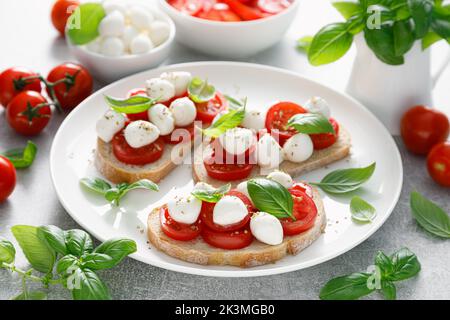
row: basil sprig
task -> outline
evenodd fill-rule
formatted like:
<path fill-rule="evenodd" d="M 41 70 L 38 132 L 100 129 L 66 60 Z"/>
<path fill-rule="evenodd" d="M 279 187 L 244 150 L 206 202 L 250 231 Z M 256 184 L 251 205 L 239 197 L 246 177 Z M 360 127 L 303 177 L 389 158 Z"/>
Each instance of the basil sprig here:
<path fill-rule="evenodd" d="M 121 183 L 113 187 L 106 181 L 102 179 L 98 178 L 91 179 L 89 178 L 84 178 L 80 180 L 81 184 L 86 187 L 90 190 L 100 194 L 104 196 L 113 206 L 117 206 L 120 204 L 120 200 L 130 191 L 138 189 L 144 189 L 154 191 L 159 191 L 158 185 L 151 181 L 146 179 L 143 179 L 133 183 Z"/>
<path fill-rule="evenodd" d="M 207 128 L 202 130 L 203 134 L 213 138 L 217 138 L 228 130 L 232 129 L 240 125 L 243 120 L 245 116 L 245 106 L 235 110 L 231 110 L 227 113 L 223 115 L 215 122 L 211 126 Z"/>
<path fill-rule="evenodd" d="M 410 204 L 413 217 L 414 217 L 419 225 L 427 231 L 436 236 L 447 239 L 450 238 L 450 217 L 444 210 L 434 203 L 427 199 L 418 192 L 412 192 L 410 196 Z"/>
<path fill-rule="evenodd" d="M 296 131 L 300 133 L 309 134 L 330 133 L 335 134 L 334 128 L 328 119 L 324 116 L 320 114 L 316 113 L 305 113 L 303 114 L 298 114 L 291 117 L 288 121 L 287 126 L 289 127 L 293 127 Z"/>
<path fill-rule="evenodd" d="M 67 28 L 68 36 L 72 43 L 76 45 L 81 45 L 86 44 L 93 40 L 99 36 L 98 28 L 102 19 L 104 18 L 106 14 L 103 7 L 101 3 L 84 3 L 79 5 L 68 19 L 67 22 Z"/>
<path fill-rule="evenodd" d="M 350 210 L 352 215 L 352 219 L 356 220 L 354 221 L 365 223 L 373 221 L 376 215 L 376 209 L 370 204 L 361 198 L 357 196 L 355 196 L 351 199 L 350 206 Z"/>
<path fill-rule="evenodd" d="M 293 201 L 292 196 L 286 188 L 279 183 L 269 179 L 260 178 L 256 179 L 252 179 L 247 182 L 247 189 L 254 206 L 261 211 L 266 212 L 278 218 L 291 218 L 296 221 L 296 219 L 293 214 Z"/>
<path fill-rule="evenodd" d="M 209 189 L 197 189 L 192 191 L 191 194 L 198 199 L 202 201 L 213 203 L 217 203 L 231 188 L 231 184 L 229 183 L 227 184 L 221 186 L 221 187 L 214 189 L 215 188 Z"/>
<path fill-rule="evenodd" d="M 0 267 L 16 273 L 22 277 L 22 292 L 11 299 L 18 300 L 42 300 L 47 298 L 46 293 L 41 291 L 35 290 L 30 291 L 27 287 L 27 281 L 40 282 L 45 286 L 54 285 L 61 285 L 70 290 L 74 300 L 101 300 L 112 299 L 106 285 L 100 278 L 96 272 L 100 270 L 112 268 L 118 265 L 124 258 L 137 250 L 136 244 L 133 240 L 118 238 L 107 240 L 95 248 L 89 234 L 82 230 L 74 229 L 65 231 L 55 226 L 43 226 L 39 227 L 24 225 L 17 225 L 10 228 L 13 234 L 32 268 L 27 271 L 21 270 L 14 264 L 16 251 L 13 244 L 4 238 L 0 238 Z M 43 273 L 42 277 L 37 272 Z"/>
<path fill-rule="evenodd" d="M 388 256 L 379 250 L 375 258 L 375 270 L 371 272 L 354 273 L 349 275 L 341 276 L 328 281 L 321 290 L 319 295 L 320 299 L 327 300 L 353 300 L 358 299 L 371 293 L 378 290 L 383 294 L 386 299 L 392 300 L 396 298 L 396 291 L 395 282 L 402 281 L 413 277 L 419 273 L 421 269 L 420 263 L 416 255 L 407 248 L 402 248 L 390 256 Z"/>
<path fill-rule="evenodd" d="M 366 167 L 361 168 L 357 168 L 343 169 L 336 170 L 326 175 L 319 183 L 311 182 L 311 184 L 319 187 L 324 191 L 331 194 L 342 194 L 357 190 L 360 186 L 370 179 L 375 170 L 376 164 L 377 163 L 373 163 Z"/>
<path fill-rule="evenodd" d="M 119 113 L 132 114 L 140 113 L 146 111 L 156 103 L 157 99 L 153 99 L 142 95 L 137 95 L 124 99 L 117 99 L 110 96 L 105 96 L 105 99 L 108 105 L 114 110 Z"/>
<path fill-rule="evenodd" d="M 19 169 L 26 168 L 30 167 L 34 161 L 35 157 L 37 153 L 37 147 L 32 141 L 28 141 L 25 148 L 11 149 L 1 154 L 9 159 L 15 168 Z"/>
<path fill-rule="evenodd" d="M 207 80 L 203 80 L 197 77 L 193 77 L 188 86 L 188 90 L 189 98 L 196 103 L 201 103 L 206 102 L 214 98 L 215 94 L 215 87 L 209 84 Z"/>

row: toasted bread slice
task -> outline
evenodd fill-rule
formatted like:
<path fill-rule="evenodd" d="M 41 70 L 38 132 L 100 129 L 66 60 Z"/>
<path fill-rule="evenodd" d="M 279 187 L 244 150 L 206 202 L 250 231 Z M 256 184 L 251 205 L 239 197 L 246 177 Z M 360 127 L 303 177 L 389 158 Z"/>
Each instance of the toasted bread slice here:
<path fill-rule="evenodd" d="M 165 235 L 161 229 L 159 216 L 160 208 L 155 209 L 148 215 L 147 230 L 148 238 L 153 246 L 171 256 L 189 262 L 204 265 L 228 265 L 242 267 L 253 267 L 275 262 L 283 258 L 288 254 L 295 255 L 313 243 L 325 231 L 326 223 L 326 217 L 322 201 L 317 190 L 313 188 L 313 198 L 318 210 L 318 214 L 315 220 L 313 227 L 303 233 L 293 236 L 286 236 L 281 244 L 273 246 L 262 243 L 255 239 L 251 245 L 245 248 L 237 250 L 226 250 L 213 247 L 204 242 L 200 237 L 190 241 L 180 241 L 174 240 Z"/>
<path fill-rule="evenodd" d="M 175 145 L 165 144 L 164 152 L 161 158 L 154 162 L 143 166 L 137 165 L 129 165 L 119 161 L 113 153 L 111 143 L 107 143 L 98 138 L 95 156 L 95 165 L 102 175 L 112 182 L 115 183 L 123 183 L 121 182 L 131 183 L 143 179 L 148 179 L 156 183 L 157 183 L 174 169 L 178 164 L 175 162 L 190 154 L 191 147 L 191 143 L 182 143 Z"/>
<path fill-rule="evenodd" d="M 278 169 L 285 172 L 294 177 L 306 172 L 312 171 L 344 158 L 350 153 L 351 141 L 350 134 L 345 129 L 345 128 L 340 127 L 339 137 L 335 144 L 325 149 L 319 150 L 315 150 L 310 158 L 301 163 L 296 163 L 285 160 L 280 165 Z M 203 161 L 204 154 L 210 151 L 209 147 L 198 147 L 194 153 L 193 178 L 195 182 L 201 181 L 209 184 L 215 187 L 222 186 L 225 182 L 209 177 L 204 166 Z M 233 188 L 241 182 L 255 177 L 264 176 L 273 171 L 273 169 L 265 170 L 261 169 L 259 166 L 255 165 L 249 177 L 245 179 L 241 180 L 230 181 Z"/>

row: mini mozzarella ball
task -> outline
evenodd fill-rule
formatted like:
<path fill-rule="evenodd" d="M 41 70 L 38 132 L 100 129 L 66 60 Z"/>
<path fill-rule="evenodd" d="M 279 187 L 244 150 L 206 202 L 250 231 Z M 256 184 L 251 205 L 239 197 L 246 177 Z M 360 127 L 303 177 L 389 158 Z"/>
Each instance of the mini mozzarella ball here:
<path fill-rule="evenodd" d="M 270 134 L 266 133 L 259 140 L 257 146 L 257 162 L 259 166 L 266 168 L 274 168 L 278 167 L 283 160 L 283 155 L 281 147 L 278 143 Z"/>
<path fill-rule="evenodd" d="M 170 82 L 174 85 L 175 91 L 175 96 L 179 96 L 187 92 L 188 86 L 192 78 L 192 77 L 191 73 L 187 72 L 178 71 L 174 72 L 165 72 L 160 75 L 160 79 L 166 80 Z M 155 45 L 157 45 L 156 42 Z"/>
<path fill-rule="evenodd" d="M 292 187 L 294 182 L 293 181 L 292 177 L 288 174 L 284 172 L 280 171 L 275 171 L 266 176 L 269 179 L 277 182 L 286 188 L 288 188 Z"/>
<path fill-rule="evenodd" d="M 244 118 L 242 124 L 243 127 L 257 131 L 265 128 L 265 126 L 266 112 L 259 110 L 246 110 Z"/>
<path fill-rule="evenodd" d="M 167 135 L 171 133 L 175 128 L 175 121 L 173 116 L 171 112 L 165 105 L 161 104 L 157 104 L 153 106 L 148 110 L 148 115 L 149 119 L 159 130 L 161 135 Z"/>
<path fill-rule="evenodd" d="M 297 133 L 286 141 L 283 147 L 283 151 L 285 159 L 297 163 L 302 162 L 308 159 L 312 154 L 314 149 L 312 141 L 309 135 L 301 133 Z"/>
<path fill-rule="evenodd" d="M 125 27 L 125 28 L 122 35 L 122 39 L 126 48 L 129 50 L 132 40 L 136 38 L 139 34 L 139 30 L 134 27 L 135 26 L 129 25 Z"/>
<path fill-rule="evenodd" d="M 109 110 L 96 122 L 96 131 L 99 138 L 105 142 L 108 143 L 113 139 L 114 135 L 120 131 L 125 125 L 126 119 L 124 115 L 113 110 Z"/>
<path fill-rule="evenodd" d="M 171 110 L 175 120 L 175 125 L 181 127 L 186 126 L 190 124 L 195 120 L 196 116 L 196 109 L 195 104 L 187 97 L 183 97 L 185 98 L 180 98 L 173 101 L 170 105 L 170 110 Z"/>
<path fill-rule="evenodd" d="M 123 55 L 125 49 L 123 41 L 120 38 L 116 37 L 105 37 L 101 44 L 100 53 L 106 56 L 115 57 L 117 57 Z"/>
<path fill-rule="evenodd" d="M 158 46 L 165 42 L 169 37 L 170 33 L 170 29 L 169 24 L 163 21 L 155 21 L 151 24 L 150 29 L 150 37 L 156 46 Z"/>
<path fill-rule="evenodd" d="M 198 199 L 191 195 L 186 197 L 182 197 L 176 196 L 168 201 L 167 206 L 170 215 L 172 219 L 180 223 L 187 224 L 192 224 L 196 222 L 200 214 L 201 209 L 202 205 L 202 201 Z"/>
<path fill-rule="evenodd" d="M 244 181 L 240 183 L 236 187 L 238 191 L 247 196 L 247 197 L 251 202 L 252 200 L 249 194 L 247 185 L 247 181 Z"/>
<path fill-rule="evenodd" d="M 224 196 L 218 201 L 214 207 L 213 212 L 213 222 L 219 225 L 224 226 L 237 223 L 243 220 L 247 215 L 248 211 L 246 206 L 241 199 L 235 196 Z"/>
<path fill-rule="evenodd" d="M 133 39 L 130 44 L 130 52 L 133 54 L 141 54 L 149 52 L 153 47 L 154 49 L 154 45 L 148 36 L 144 34 L 140 34 Z"/>
<path fill-rule="evenodd" d="M 256 140 L 255 136 L 251 130 L 245 128 L 241 128 L 237 127 L 226 131 L 226 132 L 219 137 L 219 141 L 225 151 L 230 154 L 239 155 L 245 153 L 251 146 L 255 144 Z"/>
<path fill-rule="evenodd" d="M 250 223 L 250 229 L 254 237 L 261 242 L 271 245 L 280 245 L 283 241 L 283 229 L 280 220 L 274 216 L 265 212 L 256 212 L 252 217 Z"/>
<path fill-rule="evenodd" d="M 204 182 L 197 182 L 195 186 L 194 187 L 194 191 L 214 191 L 215 189 L 214 187 L 209 184 L 208 184 Z"/>
<path fill-rule="evenodd" d="M 124 133 L 125 139 L 130 146 L 134 148 L 139 148 L 150 144 L 157 140 L 160 134 L 159 129 L 153 124 L 147 121 L 139 120 L 132 122 L 125 128 Z"/>
<path fill-rule="evenodd" d="M 331 114 L 330 110 L 329 105 L 326 100 L 320 97 L 313 97 L 307 101 L 304 105 L 308 112 L 321 114 L 327 118 L 329 118 Z"/>
<path fill-rule="evenodd" d="M 136 27 L 136 28 L 140 30 L 144 29 L 148 29 L 150 28 L 153 21 L 154 21 L 154 17 L 152 13 L 146 8 L 142 6 L 136 5 L 134 5 L 129 9 L 128 16 L 132 25 Z"/>
<path fill-rule="evenodd" d="M 101 41 L 101 37 L 99 37 L 90 42 L 86 45 L 86 49 L 91 52 L 98 53 L 102 52 L 101 51 L 101 45 L 102 45 Z"/>
<path fill-rule="evenodd" d="M 120 11 L 116 10 L 111 13 L 107 15 L 102 19 L 98 28 L 99 33 L 101 37 L 115 36 L 117 37 L 122 35 L 125 27 L 125 19 L 123 14 Z"/>
<path fill-rule="evenodd" d="M 159 99 L 156 101 L 160 102 L 164 102 L 167 101 L 171 99 L 175 96 L 175 89 L 172 83 L 166 80 L 165 80 L 158 78 L 152 78 L 154 79 L 147 80 L 146 83 L 146 87 L 148 96 L 153 99 Z"/>
<path fill-rule="evenodd" d="M 126 5 L 122 2 L 124 1 L 114 0 L 105 0 L 102 5 L 106 14 L 109 14 L 116 10 L 121 12 L 121 13 L 125 15 L 127 11 Z"/>

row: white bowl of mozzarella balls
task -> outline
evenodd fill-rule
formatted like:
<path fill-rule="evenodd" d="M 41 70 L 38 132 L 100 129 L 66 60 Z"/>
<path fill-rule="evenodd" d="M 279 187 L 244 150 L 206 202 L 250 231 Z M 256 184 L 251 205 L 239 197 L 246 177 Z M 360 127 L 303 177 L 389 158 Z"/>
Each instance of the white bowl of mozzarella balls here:
<path fill-rule="evenodd" d="M 75 56 L 84 66 L 88 68 L 96 79 L 108 83 L 124 77 L 131 74 L 158 66 L 168 57 L 175 35 L 175 26 L 172 20 L 155 6 L 153 7 L 141 2 L 122 0 L 106 0 L 102 2 L 105 12 L 105 17 L 101 20 L 98 30 L 99 36 L 85 45 L 75 45 L 70 42 L 69 37 L 66 37 L 68 45 Z"/>

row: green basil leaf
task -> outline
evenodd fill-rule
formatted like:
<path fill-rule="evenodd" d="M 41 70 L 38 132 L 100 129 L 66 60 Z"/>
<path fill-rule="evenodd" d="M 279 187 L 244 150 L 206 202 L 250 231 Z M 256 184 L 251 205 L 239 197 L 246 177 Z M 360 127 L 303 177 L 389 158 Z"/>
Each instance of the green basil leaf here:
<path fill-rule="evenodd" d="M 370 29 L 366 27 L 364 30 L 364 34 L 366 42 L 369 47 L 380 60 L 385 63 L 392 65 L 400 65 L 404 63 L 404 57 L 395 55 L 394 33 L 392 27 L 387 25 L 382 25 L 380 29 Z"/>
<path fill-rule="evenodd" d="M 16 253 L 14 245 L 8 240 L 2 237 L 0 237 L 0 267 L 1 269 L 3 263 L 9 263 L 7 264 L 14 262 Z"/>
<path fill-rule="evenodd" d="M 81 265 L 80 265 L 82 269 L 87 268 L 93 270 L 97 270 L 108 269 L 114 267 L 116 264 L 112 257 L 108 255 L 100 253 L 89 253 L 83 256 L 82 257 L 82 261 Z"/>
<path fill-rule="evenodd" d="M 379 267 L 381 274 L 382 279 L 388 278 L 393 272 L 394 270 L 394 266 L 392 261 L 390 257 L 385 254 L 381 251 L 378 251 L 376 256 L 375 259 L 375 265 Z"/>
<path fill-rule="evenodd" d="M 235 98 L 229 95 L 224 95 L 227 100 L 229 104 L 229 108 L 233 109 L 237 109 L 241 107 L 244 107 L 246 103 L 246 98 L 240 99 Z"/>
<path fill-rule="evenodd" d="M 297 50 L 304 51 L 302 52 L 308 53 L 312 42 L 313 38 L 312 36 L 305 36 L 297 40 L 296 46 Z"/>
<path fill-rule="evenodd" d="M 72 274 L 74 270 L 75 269 L 71 270 L 69 268 L 73 267 L 74 265 L 77 269 L 80 261 L 76 256 L 70 254 L 64 256 L 60 259 L 59 260 L 56 267 L 56 272 L 57 270 L 58 274 L 66 276 Z"/>
<path fill-rule="evenodd" d="M 145 96 L 138 95 L 123 99 L 117 99 L 110 96 L 105 96 L 105 99 L 108 105 L 115 111 L 121 113 L 129 114 L 133 114 L 140 113 L 146 111 L 156 103 L 157 99 L 152 99 Z"/>
<path fill-rule="evenodd" d="M 68 17 L 67 24 L 67 28 L 68 36 L 72 43 L 76 45 L 81 45 L 86 44 L 93 40 L 99 36 L 98 28 L 102 19 L 105 17 L 105 12 L 101 3 L 84 3 L 79 5 L 69 18 Z"/>
<path fill-rule="evenodd" d="M 348 27 L 346 23 L 335 23 L 323 27 L 314 37 L 308 52 L 308 57 L 309 61 L 312 65 L 317 66 L 330 63 L 335 61 L 342 57 L 350 48 L 353 41 L 353 35 L 348 31 Z"/>
<path fill-rule="evenodd" d="M 106 181 L 102 179 L 98 178 L 91 179 L 89 178 L 82 178 L 80 181 L 81 184 L 91 190 L 98 193 L 103 195 L 109 190 L 112 188 L 110 184 Z"/>
<path fill-rule="evenodd" d="M 53 249 L 58 253 L 62 255 L 67 255 L 67 249 L 65 241 L 65 235 L 64 231 L 57 227 L 52 225 L 48 226 L 42 226 L 37 228 L 37 234 L 40 239 L 44 241 Z"/>
<path fill-rule="evenodd" d="M 367 283 L 368 280 L 371 274 L 365 273 L 353 273 L 353 274 L 345 276 L 338 277 L 328 281 L 325 285 L 321 290 L 319 295 L 320 299 L 325 300 L 354 300 L 369 294 L 376 289 L 369 289 Z"/>
<path fill-rule="evenodd" d="M 201 103 L 206 102 L 214 98 L 215 94 L 215 87 L 209 84 L 207 80 L 203 80 L 197 77 L 193 77 L 188 86 L 188 90 L 189 98 L 196 103 Z"/>
<path fill-rule="evenodd" d="M 203 134 L 210 137 L 216 138 L 223 134 L 226 130 L 232 129 L 240 125 L 244 118 L 245 114 L 245 107 L 234 110 L 231 110 L 227 113 L 221 116 L 217 121 L 207 128 L 202 130 Z"/>
<path fill-rule="evenodd" d="M 389 281 L 382 281 L 381 286 L 381 290 L 385 299 L 390 300 L 396 300 L 396 289 L 395 284 Z"/>
<path fill-rule="evenodd" d="M 89 269 L 83 269 L 79 268 L 74 271 L 73 278 L 75 287 L 72 290 L 72 296 L 74 300 L 110 300 L 111 297 L 106 286 L 103 282 L 98 276 L 95 272 Z"/>
<path fill-rule="evenodd" d="M 40 272 L 47 273 L 51 272 L 53 268 L 56 258 L 56 253 L 53 249 L 49 247 L 46 241 L 41 240 L 38 236 L 38 228 L 33 226 L 21 225 L 17 225 L 10 228 L 13 234 L 20 246 L 27 259 L 33 268 Z"/>
<path fill-rule="evenodd" d="M 401 56 L 408 52 L 412 47 L 415 41 L 412 26 L 409 20 L 405 20 L 403 21 L 399 21 L 395 22 L 393 26 L 394 42 L 394 51 L 396 56 Z"/>
<path fill-rule="evenodd" d="M 115 238 L 106 241 L 99 245 L 94 251 L 96 253 L 105 254 L 111 257 L 116 265 L 120 263 L 124 258 L 133 253 L 137 251 L 137 247 L 135 241 L 129 239 L 119 238 Z"/>
<path fill-rule="evenodd" d="M 372 164 L 366 167 L 360 168 L 342 169 L 336 170 L 328 174 L 322 179 L 320 183 L 310 183 L 319 187 L 324 191 L 328 193 L 335 194 L 340 194 L 347 193 L 353 191 L 357 189 L 371 177 L 374 172 L 376 167 L 376 163 L 372 163 Z"/>
<path fill-rule="evenodd" d="M 222 186 L 216 189 L 214 188 L 206 190 L 197 189 L 191 192 L 192 195 L 198 199 L 202 201 L 213 203 L 217 203 L 231 188 L 231 184 L 229 183 L 227 184 Z"/>
<path fill-rule="evenodd" d="M 432 1 L 428 0 L 408 0 L 408 4 L 415 27 L 415 35 L 417 39 L 419 39 L 425 36 L 429 29 L 431 21 L 431 14 L 433 6 Z"/>
<path fill-rule="evenodd" d="M 147 179 L 143 179 L 136 182 L 130 184 L 126 183 L 123 183 L 116 185 L 117 186 L 106 191 L 104 195 L 106 200 L 110 202 L 115 206 L 119 205 L 121 199 L 130 191 L 137 189 L 145 189 L 155 191 L 159 191 L 158 185 L 151 181 Z"/>
<path fill-rule="evenodd" d="M 31 166 L 34 161 L 37 151 L 37 147 L 32 141 L 28 141 L 26 147 L 22 149 L 15 149 L 9 150 L 3 153 L 4 156 L 10 160 L 14 167 L 18 169 L 27 168 Z"/>
<path fill-rule="evenodd" d="M 110 203 L 114 206 L 118 206 L 119 204 L 120 199 L 121 195 L 120 196 L 121 192 L 118 188 L 112 188 L 106 192 L 104 196 L 107 201 L 112 202 Z"/>
<path fill-rule="evenodd" d="M 11 300 L 47 300 L 47 295 L 45 292 L 39 291 L 25 291 L 27 292 L 23 292 L 18 295 L 13 297 Z"/>
<path fill-rule="evenodd" d="M 441 37 L 436 33 L 432 31 L 429 31 L 422 39 L 422 50 L 425 50 L 435 43 L 441 40 L 443 40 L 443 38 Z"/>
<path fill-rule="evenodd" d="M 352 219 L 356 220 L 356 221 L 365 223 L 370 222 L 372 222 L 376 215 L 376 211 L 374 207 L 367 202 L 361 198 L 357 196 L 354 196 L 351 200 L 350 204 L 350 208 L 352 216 Z"/>
<path fill-rule="evenodd" d="M 443 38 L 448 39 L 450 38 L 450 12 L 447 13 L 436 10 L 434 10 L 431 17 L 431 27 L 435 33 L 436 33 Z"/>
<path fill-rule="evenodd" d="M 289 127 L 293 127 L 296 131 L 300 133 L 309 134 L 330 133 L 335 134 L 334 128 L 330 122 L 326 117 L 321 114 L 315 113 L 305 113 L 303 114 L 297 114 L 291 117 L 288 121 L 287 126 Z"/>
<path fill-rule="evenodd" d="M 85 253 L 93 252 L 93 243 L 91 238 L 89 234 L 82 230 L 76 229 L 65 231 L 65 237 L 67 252 L 77 257 L 81 256 Z"/>
<path fill-rule="evenodd" d="M 403 248 L 393 254 L 390 258 L 393 264 L 393 270 L 391 274 L 388 279 L 392 281 L 397 281 L 404 280 L 410 278 L 414 276 L 420 272 L 421 268 L 420 262 L 418 260 L 416 255 L 407 248 Z"/>
<path fill-rule="evenodd" d="M 293 213 L 293 201 L 292 196 L 286 188 L 277 182 L 267 179 L 259 178 L 257 179 L 252 179 L 248 181 L 247 186 L 250 197 L 256 208 L 262 211 L 273 215 L 278 218 L 291 218 L 295 220 Z"/>
<path fill-rule="evenodd" d="M 138 181 L 133 183 L 132 183 L 126 187 L 123 191 L 122 196 L 124 196 L 127 192 L 138 189 L 144 189 L 154 191 L 159 191 L 159 188 L 157 184 L 147 179 L 142 179 Z"/>
<path fill-rule="evenodd" d="M 444 210 L 434 203 L 427 199 L 417 192 L 412 192 L 410 196 L 410 204 L 413 216 L 421 227 L 432 234 L 444 238 L 450 238 L 450 219 L 448 215 Z"/>
<path fill-rule="evenodd" d="M 358 14 L 362 12 L 362 8 L 361 8 L 360 4 L 354 2 L 336 1 L 338 2 L 333 2 L 332 4 L 346 20 L 350 18 L 356 14 Z"/>

